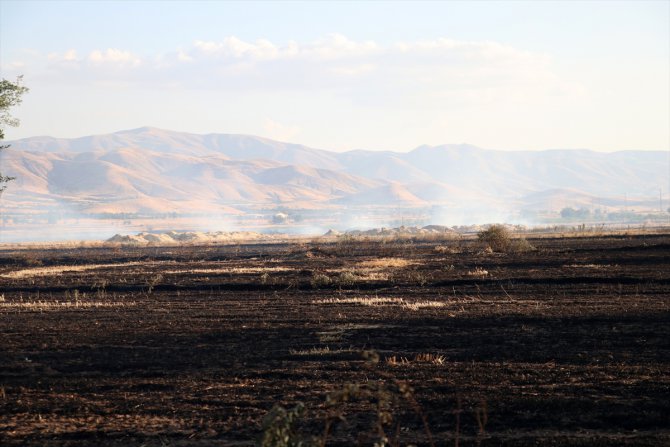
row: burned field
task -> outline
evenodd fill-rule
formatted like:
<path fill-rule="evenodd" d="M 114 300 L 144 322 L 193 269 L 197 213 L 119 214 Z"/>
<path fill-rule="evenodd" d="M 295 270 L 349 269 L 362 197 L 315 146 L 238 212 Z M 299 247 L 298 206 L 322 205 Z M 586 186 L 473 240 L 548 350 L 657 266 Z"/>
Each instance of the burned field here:
<path fill-rule="evenodd" d="M 255 445 L 270 440 L 293 415 L 295 436 L 315 436 L 328 445 L 371 445 L 385 434 L 390 445 L 670 445 L 670 235 L 622 235 L 618 236 L 530 239 L 536 250 L 494 254 L 475 240 L 384 240 L 350 239 L 248 245 L 0 250 L 0 445 L 81 445 Z M 267 425 L 272 407 L 276 425 Z"/>

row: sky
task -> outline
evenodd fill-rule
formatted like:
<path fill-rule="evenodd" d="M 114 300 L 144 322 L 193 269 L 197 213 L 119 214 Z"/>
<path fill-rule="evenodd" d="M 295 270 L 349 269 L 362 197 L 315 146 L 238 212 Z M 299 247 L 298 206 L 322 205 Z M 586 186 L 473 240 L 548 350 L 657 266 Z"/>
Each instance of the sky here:
<path fill-rule="evenodd" d="M 75 137 L 149 126 L 195 133 L 232 133 L 249 134 L 336 151 L 358 149 L 408 151 L 423 144 L 467 143 L 491 149 L 532 150 L 559 148 L 585 148 L 601 151 L 670 149 L 670 1 L 489 1 L 373 2 L 73 1 L 0 0 L 0 76 L 12 80 L 21 74 L 30 91 L 13 114 L 22 121 L 19 127 L 6 129 L 7 140 L 36 136 Z"/>

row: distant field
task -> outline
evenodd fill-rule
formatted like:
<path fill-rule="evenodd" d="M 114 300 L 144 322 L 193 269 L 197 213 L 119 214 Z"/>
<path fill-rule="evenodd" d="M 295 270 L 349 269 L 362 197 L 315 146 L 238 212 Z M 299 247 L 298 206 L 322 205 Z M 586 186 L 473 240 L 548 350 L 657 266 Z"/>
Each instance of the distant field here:
<path fill-rule="evenodd" d="M 0 248 L 0 446 L 219 446 L 260 444 L 263 419 L 276 404 L 290 410 L 302 402 L 306 412 L 297 417 L 296 434 L 327 438 L 326 446 L 373 445 L 385 433 L 391 445 L 449 445 L 654 446 L 670 444 L 670 233 L 630 232 L 605 235 L 526 235 L 535 250 L 495 254 L 472 237 L 434 238 L 350 238 L 195 246 L 53 246 Z"/>

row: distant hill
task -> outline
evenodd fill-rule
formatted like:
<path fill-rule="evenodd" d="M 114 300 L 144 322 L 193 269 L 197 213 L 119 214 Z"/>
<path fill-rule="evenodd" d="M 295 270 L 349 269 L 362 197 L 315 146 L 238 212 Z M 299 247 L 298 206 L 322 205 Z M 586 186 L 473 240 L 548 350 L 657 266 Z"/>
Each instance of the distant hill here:
<path fill-rule="evenodd" d="M 632 151 L 605 153 L 583 150 L 501 151 L 483 149 L 468 145 L 421 146 L 407 153 L 360 150 L 338 153 L 246 135 L 209 134 L 201 135 L 145 127 L 111 134 L 68 139 L 37 137 L 11 141 L 11 148 L 2 153 L 3 173 L 17 177 L 5 193 L 3 200 L 6 209 L 26 209 L 66 204 L 84 212 L 180 212 L 216 210 L 233 213 L 252 206 L 306 207 L 311 209 L 354 206 L 418 207 L 443 206 L 508 206 L 533 209 L 601 203 L 618 203 L 623 199 L 651 204 L 660 189 L 668 184 L 668 155 L 661 151 Z"/>

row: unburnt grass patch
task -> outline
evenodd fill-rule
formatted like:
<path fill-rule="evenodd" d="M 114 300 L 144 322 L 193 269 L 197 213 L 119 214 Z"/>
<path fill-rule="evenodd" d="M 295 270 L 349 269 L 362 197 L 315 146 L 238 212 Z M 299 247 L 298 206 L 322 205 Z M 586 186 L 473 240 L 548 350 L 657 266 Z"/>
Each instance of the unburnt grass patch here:
<path fill-rule="evenodd" d="M 314 304 L 343 305 L 350 305 L 352 304 L 366 306 L 386 306 L 397 307 L 410 310 L 417 310 L 429 308 L 438 308 L 445 307 L 446 303 L 442 301 L 429 300 L 409 301 L 403 298 L 393 297 L 345 297 L 343 298 L 330 298 L 312 301 Z"/>

